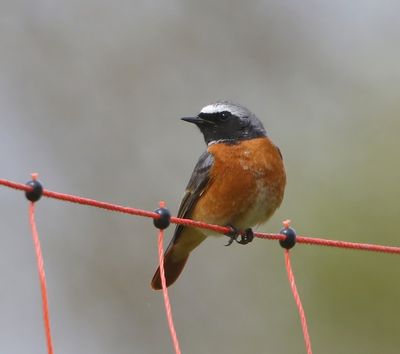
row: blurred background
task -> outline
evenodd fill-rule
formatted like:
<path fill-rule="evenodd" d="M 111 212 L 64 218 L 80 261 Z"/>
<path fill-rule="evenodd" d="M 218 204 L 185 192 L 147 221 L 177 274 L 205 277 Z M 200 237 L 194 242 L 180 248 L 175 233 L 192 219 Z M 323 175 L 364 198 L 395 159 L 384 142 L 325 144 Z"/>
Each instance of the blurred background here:
<path fill-rule="evenodd" d="M 299 234 L 337 239 L 393 245 L 400 245 L 396 222 L 399 214 L 400 44 L 399 1 L 209 1 L 46 1 L 0 1 L 0 177 L 25 183 L 32 171 L 38 172 L 45 188 L 151 210 L 163 199 L 175 215 L 186 184 L 197 158 L 205 148 L 200 132 L 177 118 L 197 113 L 204 105 L 222 98 L 245 104 L 261 118 L 270 136 L 283 152 L 289 180 L 283 206 L 260 231 L 278 232 L 283 219 L 290 218 Z M 150 290 L 149 283 L 157 264 L 156 232 L 150 220 L 44 199 L 37 204 L 37 220 L 45 259 L 55 353 L 172 353 L 161 293 Z M 305 352 L 299 319 L 285 273 L 283 252 L 277 243 L 257 240 L 247 247 L 224 247 L 225 239 L 217 238 L 206 241 L 192 256 L 181 278 L 169 291 L 183 353 L 265 353 L 284 354 Z M 291 254 L 298 287 L 308 319 L 311 338 L 315 353 L 399 353 L 400 341 L 400 259 L 395 256 L 298 245 Z M 45 345 L 38 278 L 28 221 L 27 204 L 22 193 L 0 187 L 0 353 L 45 353 Z"/>

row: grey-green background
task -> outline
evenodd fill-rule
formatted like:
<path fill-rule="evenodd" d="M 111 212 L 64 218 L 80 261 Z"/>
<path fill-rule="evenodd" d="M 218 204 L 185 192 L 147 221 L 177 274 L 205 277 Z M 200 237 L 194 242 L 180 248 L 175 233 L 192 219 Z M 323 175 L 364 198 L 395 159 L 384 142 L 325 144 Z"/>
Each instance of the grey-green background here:
<path fill-rule="evenodd" d="M 400 6 L 398 1 L 165 1 L 0 1 L 0 139 L 1 177 L 23 182 L 36 170 L 48 189 L 154 210 L 160 199 L 166 200 L 172 212 L 176 213 L 184 187 L 198 157 L 205 147 L 198 130 L 177 118 L 198 112 L 202 106 L 221 98 L 243 103 L 259 116 L 284 155 L 289 181 L 281 210 L 259 230 L 277 232 L 283 219 L 290 217 L 300 234 L 355 241 L 399 245 L 398 223 L 400 192 L 399 184 L 400 72 Z M 37 220 L 45 258 L 55 353 L 172 353 L 161 294 L 152 291 L 148 285 L 156 265 L 156 232 L 149 219 L 120 215 L 46 199 L 37 204 Z M 204 243 L 192 256 L 184 273 L 170 292 L 177 330 L 184 353 L 257 353 L 288 354 L 305 352 L 299 320 L 286 277 L 282 249 L 274 242 L 257 240 L 247 247 L 222 247 L 226 240 L 214 238 Z M 396 354 L 400 346 L 400 258 L 395 256 L 305 246 L 299 245 L 292 252 L 294 272 L 306 312 L 315 353 Z M 0 353 L 45 353 L 39 286 L 27 215 L 27 204 L 22 194 L 0 187 Z"/>

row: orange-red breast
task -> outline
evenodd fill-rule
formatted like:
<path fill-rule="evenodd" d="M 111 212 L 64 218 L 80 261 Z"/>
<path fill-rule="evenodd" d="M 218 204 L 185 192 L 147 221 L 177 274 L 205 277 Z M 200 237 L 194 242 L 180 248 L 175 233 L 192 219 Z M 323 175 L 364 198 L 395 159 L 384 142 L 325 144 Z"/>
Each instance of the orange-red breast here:
<path fill-rule="evenodd" d="M 181 118 L 185 121 L 195 124 L 203 134 L 208 149 L 200 157 L 190 179 L 177 216 L 219 225 L 229 225 L 235 230 L 244 230 L 268 220 L 281 203 L 283 198 L 286 181 L 285 169 L 280 151 L 267 136 L 266 131 L 258 118 L 243 106 L 229 102 L 218 102 L 204 107 L 197 116 Z M 208 236 L 215 233 L 207 230 L 178 225 L 175 230 L 174 235 L 164 255 L 164 261 L 166 281 L 168 286 L 175 282 L 182 271 L 191 251 L 195 248 Z M 161 289 L 160 271 L 158 268 L 151 282 L 152 289 Z"/>

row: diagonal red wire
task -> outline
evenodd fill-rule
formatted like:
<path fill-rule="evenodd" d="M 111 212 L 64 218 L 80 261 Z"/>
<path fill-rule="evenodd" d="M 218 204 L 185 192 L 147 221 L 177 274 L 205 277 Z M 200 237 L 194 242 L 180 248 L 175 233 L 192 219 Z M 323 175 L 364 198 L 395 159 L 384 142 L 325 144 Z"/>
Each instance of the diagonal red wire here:
<path fill-rule="evenodd" d="M 181 354 L 179 343 L 176 332 L 173 320 L 172 311 L 169 298 L 165 275 L 164 264 L 164 255 L 163 246 L 164 230 L 160 229 L 158 237 L 158 251 L 160 271 L 162 287 L 165 307 L 167 319 L 171 337 L 176 354 Z"/>
<path fill-rule="evenodd" d="M 45 274 L 44 263 L 40 243 L 37 229 L 35 221 L 35 206 L 34 202 L 30 202 L 29 207 L 29 218 L 31 227 L 32 235 L 36 257 L 40 283 L 41 288 L 42 304 L 42 308 L 46 339 L 47 347 L 48 354 L 54 354 L 51 333 L 49 311 L 49 307 L 48 302 L 46 280 Z"/>
<path fill-rule="evenodd" d="M 312 354 L 311 341 L 309 336 L 306 318 L 299 294 L 298 293 L 293 272 L 292 270 L 290 258 L 290 254 L 288 249 L 285 249 L 285 263 L 289 282 L 292 292 L 298 311 L 300 317 L 303 334 L 306 348 L 307 354 Z"/>
<path fill-rule="evenodd" d="M 155 219 L 160 217 L 155 212 L 113 204 L 96 200 L 52 191 L 44 189 L 42 194 L 46 197 L 74 203 L 76 203 L 123 213 L 147 217 Z M 379 252 L 400 255 L 400 247 L 394 246 L 388 246 L 373 244 L 359 243 L 311 237 L 303 236 L 297 236 L 296 243 L 303 244 L 325 246 L 358 250 Z M 193 220 L 174 217 L 171 217 L 171 223 L 207 229 L 221 233 L 231 232 L 230 228 L 218 225 L 215 225 Z M 30 191 L 31 187 L 26 185 L 2 179 L 0 179 L 0 185 L 19 190 Z M 262 233 L 256 232 L 254 236 L 261 239 L 276 240 L 281 240 L 285 239 L 285 235 L 274 233 Z"/>

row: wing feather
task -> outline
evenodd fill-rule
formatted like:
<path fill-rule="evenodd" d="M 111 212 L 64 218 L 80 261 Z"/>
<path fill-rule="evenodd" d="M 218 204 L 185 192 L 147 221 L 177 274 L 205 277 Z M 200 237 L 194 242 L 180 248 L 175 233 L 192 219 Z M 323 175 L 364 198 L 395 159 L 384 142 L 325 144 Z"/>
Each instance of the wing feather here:
<path fill-rule="evenodd" d="M 194 207 L 201 196 L 207 189 L 211 183 L 210 172 L 213 165 L 214 161 L 213 155 L 206 150 L 200 157 L 196 165 L 186 188 L 186 192 L 180 205 L 178 213 L 178 217 L 183 218 L 190 218 L 190 215 Z M 174 235 L 167 249 L 168 250 L 171 246 L 177 242 L 182 231 L 184 227 L 183 225 L 178 225 L 175 230 Z"/>

